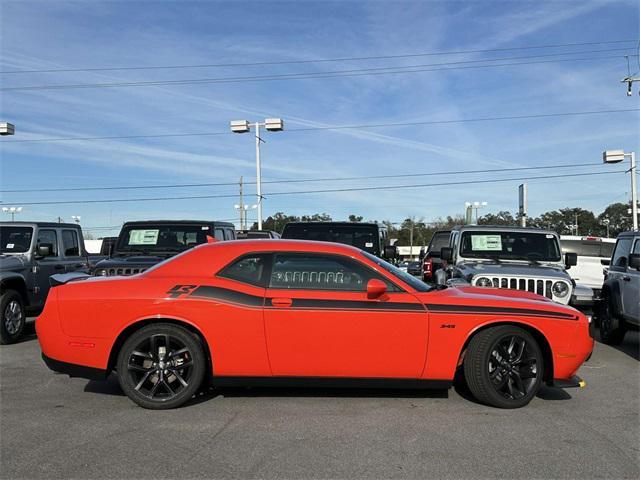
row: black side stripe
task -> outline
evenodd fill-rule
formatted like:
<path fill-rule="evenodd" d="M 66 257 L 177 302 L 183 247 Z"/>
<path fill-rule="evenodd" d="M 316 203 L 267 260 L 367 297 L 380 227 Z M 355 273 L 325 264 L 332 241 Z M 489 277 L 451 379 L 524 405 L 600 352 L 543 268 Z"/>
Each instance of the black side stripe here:
<path fill-rule="evenodd" d="M 210 286 L 199 286 L 188 296 L 192 297 L 207 298 L 249 307 L 263 307 L 263 297 L 244 293 L 234 290 Z"/>
<path fill-rule="evenodd" d="M 427 304 L 426 307 L 430 312 L 439 313 L 464 314 L 480 314 L 482 315 L 495 314 L 523 315 L 527 316 L 546 317 L 559 318 L 569 320 L 578 320 L 579 316 L 570 313 L 556 312 L 542 310 L 518 308 L 483 306 L 446 305 L 438 304 Z"/>
<path fill-rule="evenodd" d="M 398 311 L 427 312 L 422 304 L 416 303 L 387 302 L 371 301 L 343 300 L 308 299 L 300 298 L 293 298 L 291 307 L 286 308 L 307 309 L 324 309 L 347 310 L 387 310 Z M 272 299 L 268 298 L 266 302 L 266 306 L 272 306 Z"/>

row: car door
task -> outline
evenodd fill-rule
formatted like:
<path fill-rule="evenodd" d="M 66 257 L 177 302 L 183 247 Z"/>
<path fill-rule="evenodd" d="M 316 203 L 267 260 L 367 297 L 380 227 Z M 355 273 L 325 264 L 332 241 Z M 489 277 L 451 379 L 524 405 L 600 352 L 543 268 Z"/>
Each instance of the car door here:
<path fill-rule="evenodd" d="M 632 244 L 632 237 L 623 237 L 618 239 L 613 254 L 608 273 L 608 278 L 612 283 L 617 285 L 617 293 L 614 289 L 614 294 L 620 295 L 619 301 L 624 313 L 625 307 L 624 296 L 625 284 L 627 283 L 622 279 L 627 276 L 628 258 Z"/>
<path fill-rule="evenodd" d="M 345 256 L 310 253 L 276 253 L 266 292 L 264 316 L 267 344 L 272 372 L 276 376 L 398 378 L 419 378 L 425 364 L 428 330 L 428 313 L 415 296 L 397 287 L 364 264 Z M 372 278 L 382 279 L 388 286 L 388 295 L 379 299 L 367 299 L 366 284 Z"/>
<path fill-rule="evenodd" d="M 627 265 L 627 271 L 622 274 L 621 290 L 622 294 L 623 309 L 625 316 L 629 319 L 634 319 L 637 325 L 640 315 L 640 271 Z M 630 253 L 640 254 L 640 237 L 635 237 Z"/>
<path fill-rule="evenodd" d="M 34 299 L 33 304 L 37 306 L 42 305 L 46 299 L 47 294 L 50 287 L 49 276 L 60 273 L 64 273 L 64 265 L 60 256 L 60 248 L 59 244 L 58 231 L 53 228 L 39 228 L 38 230 L 35 250 L 34 254 L 35 270 L 33 277 L 34 279 Z M 48 245 L 50 248 L 50 254 L 41 258 L 37 253 L 39 245 Z"/>
<path fill-rule="evenodd" d="M 67 272 L 73 272 L 81 269 L 85 266 L 86 261 L 82 256 L 78 231 L 74 229 L 61 229 L 62 245 L 62 261 L 64 265 L 64 270 Z"/>

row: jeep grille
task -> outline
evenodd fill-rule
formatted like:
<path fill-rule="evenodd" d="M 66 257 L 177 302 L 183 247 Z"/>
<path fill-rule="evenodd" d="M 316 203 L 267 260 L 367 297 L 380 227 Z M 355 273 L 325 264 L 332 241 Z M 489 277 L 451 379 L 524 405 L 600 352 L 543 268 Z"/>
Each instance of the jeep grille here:
<path fill-rule="evenodd" d="M 512 289 L 526 291 L 543 296 L 561 303 L 568 303 L 571 295 L 570 294 L 563 298 L 554 298 L 552 287 L 554 283 L 559 282 L 565 283 L 571 292 L 572 286 L 567 282 L 563 280 L 542 278 L 536 278 L 484 275 L 480 274 L 475 276 L 472 281 L 472 285 L 476 287 L 477 281 L 481 278 L 490 278 L 493 288 L 499 288 Z"/>

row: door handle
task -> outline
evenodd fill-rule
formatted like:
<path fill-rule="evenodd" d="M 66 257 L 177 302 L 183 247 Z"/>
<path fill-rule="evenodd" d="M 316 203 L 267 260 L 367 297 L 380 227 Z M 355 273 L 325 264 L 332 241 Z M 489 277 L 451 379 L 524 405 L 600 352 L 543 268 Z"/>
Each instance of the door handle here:
<path fill-rule="evenodd" d="M 286 308 L 291 307 L 292 303 L 292 299 L 290 298 L 272 298 L 271 300 L 271 304 L 275 307 L 281 307 Z"/>
<path fill-rule="evenodd" d="M 631 277 L 629 276 L 623 276 L 623 280 L 627 282 L 631 281 Z"/>
<path fill-rule="evenodd" d="M 61 270 L 65 268 L 64 265 L 62 265 L 58 264 L 60 265 L 55 265 L 54 268 L 56 270 Z"/>

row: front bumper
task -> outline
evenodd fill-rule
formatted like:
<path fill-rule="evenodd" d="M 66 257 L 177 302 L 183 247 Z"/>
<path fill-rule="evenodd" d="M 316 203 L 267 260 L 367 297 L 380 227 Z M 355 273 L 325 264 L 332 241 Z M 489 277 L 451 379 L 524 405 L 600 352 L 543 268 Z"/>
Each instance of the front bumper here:
<path fill-rule="evenodd" d="M 44 362 L 48 368 L 56 372 L 69 375 L 71 377 L 77 377 L 92 380 L 104 380 L 107 376 L 106 370 L 69 363 L 53 359 L 42 353 L 42 357 Z"/>
<path fill-rule="evenodd" d="M 586 387 L 586 382 L 576 375 L 575 375 L 568 379 L 555 379 L 551 382 L 549 382 L 549 386 L 560 388 L 582 388 Z"/>

